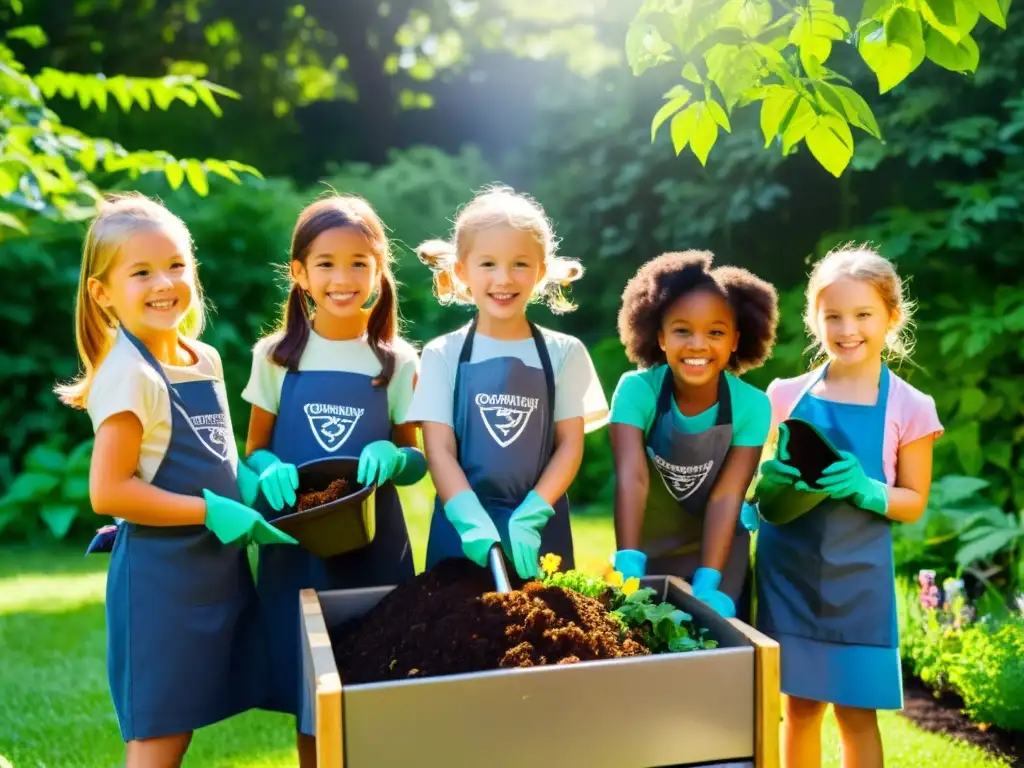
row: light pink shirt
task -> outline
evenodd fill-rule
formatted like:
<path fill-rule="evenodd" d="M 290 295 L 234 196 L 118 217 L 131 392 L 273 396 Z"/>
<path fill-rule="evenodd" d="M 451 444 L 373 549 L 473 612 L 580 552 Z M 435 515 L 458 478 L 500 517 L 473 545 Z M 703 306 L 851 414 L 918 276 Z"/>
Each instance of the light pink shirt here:
<path fill-rule="evenodd" d="M 886 408 L 886 420 L 884 433 L 883 464 L 887 485 L 895 485 L 897 456 L 900 448 L 923 437 L 930 436 L 935 440 L 943 433 L 944 429 L 938 417 L 934 399 L 913 387 L 890 371 L 890 383 Z M 820 368 L 795 378 L 774 380 L 766 390 L 772 405 L 772 428 L 773 432 L 782 421 L 789 417 L 801 393 L 814 377 L 819 376 Z"/>

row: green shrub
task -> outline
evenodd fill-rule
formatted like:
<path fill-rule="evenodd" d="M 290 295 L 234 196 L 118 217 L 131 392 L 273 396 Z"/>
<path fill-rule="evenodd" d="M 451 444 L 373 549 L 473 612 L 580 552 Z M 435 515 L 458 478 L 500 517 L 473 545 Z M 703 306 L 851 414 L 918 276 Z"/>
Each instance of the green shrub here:
<path fill-rule="evenodd" d="M 948 657 L 948 673 L 950 684 L 964 700 L 966 713 L 976 722 L 991 724 L 1005 729 L 1024 731 L 1024 617 L 1014 617 L 1003 622 L 985 622 L 973 624 L 962 633 L 960 653 Z"/>

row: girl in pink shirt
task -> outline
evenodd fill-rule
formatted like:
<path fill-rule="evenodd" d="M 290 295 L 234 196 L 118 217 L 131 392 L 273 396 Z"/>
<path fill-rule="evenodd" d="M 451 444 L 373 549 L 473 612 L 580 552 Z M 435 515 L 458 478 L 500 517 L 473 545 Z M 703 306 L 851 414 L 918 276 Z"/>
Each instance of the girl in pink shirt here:
<path fill-rule="evenodd" d="M 821 721 L 828 703 L 834 705 L 839 727 L 844 765 L 872 768 L 884 765 L 876 709 L 902 709 L 902 683 L 898 643 L 891 524 L 916 521 L 925 510 L 931 482 L 933 443 L 942 431 L 933 400 L 898 377 L 883 363 L 883 353 L 907 354 L 909 309 L 900 279 L 890 262 L 868 249 L 843 248 L 830 253 L 814 267 L 807 290 L 806 325 L 826 362 L 798 378 L 774 381 L 767 390 L 773 408 L 772 429 L 777 438 L 777 453 L 762 464 L 756 495 L 762 517 L 756 554 L 757 626 L 780 643 L 782 690 L 786 695 L 782 740 L 784 765 L 790 768 L 816 768 L 821 762 Z M 795 420 L 810 423 L 840 455 L 816 478 L 802 475 L 791 456 L 799 451 Z"/>

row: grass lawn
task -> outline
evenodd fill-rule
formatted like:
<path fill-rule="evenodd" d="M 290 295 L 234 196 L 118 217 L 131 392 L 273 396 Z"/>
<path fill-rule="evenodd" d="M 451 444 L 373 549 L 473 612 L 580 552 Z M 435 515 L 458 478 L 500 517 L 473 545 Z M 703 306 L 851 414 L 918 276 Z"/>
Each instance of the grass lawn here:
<path fill-rule="evenodd" d="M 6 768 L 5 759 L 15 768 L 111 768 L 122 763 L 122 747 L 107 689 L 103 603 L 107 557 L 83 558 L 81 547 L 38 550 L 0 548 L 0 764 Z M 252 712 L 197 733 L 185 765 L 218 768 L 282 768 L 296 765 L 292 719 L 285 716 Z M 1006 764 L 962 743 L 922 732 L 896 714 L 881 717 L 888 768 L 917 768 L 938 763 L 943 768 L 997 768 Z M 579 566 L 594 571 L 606 564 L 614 539 L 609 519 L 578 516 L 572 522 Z M 428 489 L 418 487 L 407 494 L 406 507 L 418 563 L 421 567 L 429 518 Z M 830 717 L 825 735 L 826 767 L 839 768 L 835 726 Z"/>

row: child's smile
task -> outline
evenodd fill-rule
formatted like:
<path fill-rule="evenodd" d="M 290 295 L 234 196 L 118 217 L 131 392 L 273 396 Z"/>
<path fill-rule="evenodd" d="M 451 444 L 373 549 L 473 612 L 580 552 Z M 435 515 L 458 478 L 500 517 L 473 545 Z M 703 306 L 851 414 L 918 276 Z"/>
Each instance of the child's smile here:
<path fill-rule="evenodd" d="M 659 343 L 677 380 L 693 387 L 700 387 L 716 381 L 721 371 L 728 368 L 731 355 L 737 349 L 738 339 L 731 305 L 717 293 L 707 290 L 694 290 L 682 296 L 665 311 L 659 335 Z"/>

